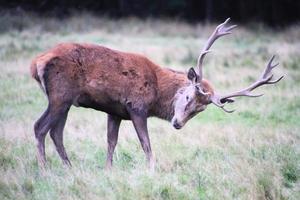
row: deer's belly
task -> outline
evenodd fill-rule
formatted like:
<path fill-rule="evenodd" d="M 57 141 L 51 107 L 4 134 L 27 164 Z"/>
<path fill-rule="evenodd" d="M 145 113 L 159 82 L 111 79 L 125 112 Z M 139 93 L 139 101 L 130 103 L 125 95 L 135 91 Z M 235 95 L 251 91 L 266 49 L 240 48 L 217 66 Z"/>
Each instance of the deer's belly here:
<path fill-rule="evenodd" d="M 93 98 L 87 94 L 81 94 L 74 100 L 73 105 L 80 107 L 90 108 L 108 113 L 109 114 L 118 116 L 123 119 L 128 120 L 130 119 L 129 113 L 127 111 L 126 107 L 119 102 L 109 101 L 111 100 L 104 98 L 106 97 L 96 99 L 94 98 Z"/>

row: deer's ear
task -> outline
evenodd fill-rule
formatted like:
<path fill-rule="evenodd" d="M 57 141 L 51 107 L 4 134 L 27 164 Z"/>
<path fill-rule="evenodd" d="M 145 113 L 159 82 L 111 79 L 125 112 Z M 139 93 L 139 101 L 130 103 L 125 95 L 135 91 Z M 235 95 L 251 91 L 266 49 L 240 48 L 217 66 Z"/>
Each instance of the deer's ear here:
<path fill-rule="evenodd" d="M 187 76 L 190 81 L 192 81 L 192 83 L 197 83 L 198 79 L 198 76 L 194 69 L 195 68 L 190 68 L 188 72 Z"/>

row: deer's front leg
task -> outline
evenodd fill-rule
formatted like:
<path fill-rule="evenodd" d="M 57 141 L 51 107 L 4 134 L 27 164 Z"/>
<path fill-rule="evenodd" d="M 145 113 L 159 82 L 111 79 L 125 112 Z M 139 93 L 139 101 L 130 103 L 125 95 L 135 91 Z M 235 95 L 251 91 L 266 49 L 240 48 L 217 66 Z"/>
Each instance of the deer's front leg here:
<path fill-rule="evenodd" d="M 111 169 L 112 165 L 113 155 L 118 138 L 118 133 L 121 120 L 119 117 L 112 115 L 108 115 L 107 128 L 107 140 L 108 144 L 107 155 L 106 165 L 106 169 Z"/>
<path fill-rule="evenodd" d="M 146 155 L 147 161 L 149 166 L 151 170 L 154 170 L 154 161 L 151 148 L 150 141 L 148 133 L 147 124 L 147 116 L 144 114 L 142 114 L 134 112 L 130 112 L 131 119 L 135 128 L 136 131 L 142 147 Z"/>

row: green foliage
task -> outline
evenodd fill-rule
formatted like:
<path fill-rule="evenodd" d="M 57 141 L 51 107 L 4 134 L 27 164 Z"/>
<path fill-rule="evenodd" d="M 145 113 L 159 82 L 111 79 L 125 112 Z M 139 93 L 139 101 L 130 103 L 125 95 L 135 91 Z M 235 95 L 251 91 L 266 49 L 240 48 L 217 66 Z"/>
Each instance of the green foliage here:
<path fill-rule="evenodd" d="M 299 163 L 287 163 L 287 165 L 286 163 L 284 167 L 283 165 L 282 171 L 284 178 L 284 182 L 285 186 L 290 187 L 292 187 L 292 183 L 294 183 L 298 181 L 300 172 L 299 168 L 300 167 L 296 165 Z"/>

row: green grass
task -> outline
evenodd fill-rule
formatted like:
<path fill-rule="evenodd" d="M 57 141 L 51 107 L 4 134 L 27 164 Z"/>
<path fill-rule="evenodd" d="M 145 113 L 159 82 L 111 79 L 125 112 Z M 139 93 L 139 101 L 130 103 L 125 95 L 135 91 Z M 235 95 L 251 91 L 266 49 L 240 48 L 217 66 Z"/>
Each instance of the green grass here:
<path fill-rule="evenodd" d="M 250 84 L 258 77 L 272 54 L 276 54 L 280 65 L 275 71 L 276 76 L 284 74 L 285 78 L 275 86 L 267 86 L 256 91 L 266 93 L 263 97 L 256 99 L 241 98 L 229 107 L 237 110 L 231 115 L 211 105 L 207 110 L 188 122 L 182 130 L 177 131 L 167 122 L 153 118 L 149 119 L 149 129 L 152 145 L 156 160 L 156 169 L 153 174 L 146 168 L 145 157 L 131 123 L 122 122 L 118 144 L 114 156 L 114 169 L 110 172 L 103 169 L 106 157 L 106 114 L 88 109 L 78 108 L 71 108 L 64 134 L 64 142 L 73 166 L 70 170 L 63 166 L 48 136 L 46 142 L 47 159 L 49 164 L 44 171 L 38 169 L 34 134 L 32 129 L 34 122 L 46 108 L 47 102 L 44 95 L 36 83 L 29 75 L 30 60 L 39 53 L 61 42 L 82 42 L 97 43 L 116 49 L 144 54 L 158 64 L 175 69 L 186 70 L 195 64 L 199 52 L 215 25 L 189 24 L 179 21 L 150 19 L 143 21 L 134 18 L 115 20 L 99 18 L 86 14 L 76 16 L 61 20 L 26 15 L 22 17 L 7 15 L 0 17 L 0 155 L 0 199 L 233 199 L 300 199 L 300 98 L 299 94 L 300 80 L 300 27 L 296 25 L 282 30 L 270 30 L 262 26 L 240 26 L 234 34 L 218 41 L 213 47 L 214 52 L 208 55 L 205 61 L 204 74 L 213 84 L 217 91 L 226 93 Z"/>

